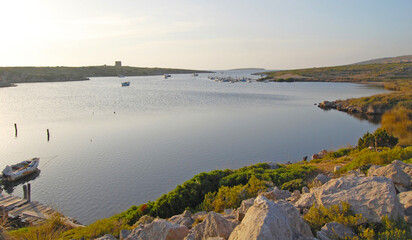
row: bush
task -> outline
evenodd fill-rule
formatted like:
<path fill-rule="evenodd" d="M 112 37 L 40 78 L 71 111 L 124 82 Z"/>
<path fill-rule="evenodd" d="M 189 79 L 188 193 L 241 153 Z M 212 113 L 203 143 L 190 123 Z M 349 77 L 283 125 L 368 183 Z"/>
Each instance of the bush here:
<path fill-rule="evenodd" d="M 411 161 L 412 157 L 412 147 L 403 148 L 398 146 L 392 149 L 386 148 L 379 149 L 380 153 L 374 150 L 364 149 L 354 155 L 352 161 L 348 164 L 342 168 L 342 172 L 356 169 L 369 164 L 378 165 L 383 165 L 390 164 L 394 160 Z"/>
<path fill-rule="evenodd" d="M 359 139 L 358 144 L 358 149 L 362 149 L 370 147 L 393 147 L 398 143 L 398 139 L 397 138 L 393 136 L 388 134 L 384 129 L 379 128 L 373 133 L 375 134 L 371 134 L 368 132 L 361 138 Z"/>
<path fill-rule="evenodd" d="M 301 190 L 305 185 L 302 179 L 295 179 L 290 181 L 289 181 L 283 184 L 281 187 L 282 190 L 288 190 L 292 192 L 295 190 Z"/>
<path fill-rule="evenodd" d="M 304 219 L 309 225 L 311 229 L 314 234 L 322 228 L 326 223 L 333 222 L 337 222 L 342 224 L 348 227 L 353 227 L 365 222 L 367 220 L 360 214 L 353 214 L 350 209 L 350 205 L 346 202 L 341 202 L 340 205 L 334 205 L 329 208 L 326 208 L 322 206 L 318 208 L 314 206 L 311 207 L 308 213 L 304 215 Z"/>

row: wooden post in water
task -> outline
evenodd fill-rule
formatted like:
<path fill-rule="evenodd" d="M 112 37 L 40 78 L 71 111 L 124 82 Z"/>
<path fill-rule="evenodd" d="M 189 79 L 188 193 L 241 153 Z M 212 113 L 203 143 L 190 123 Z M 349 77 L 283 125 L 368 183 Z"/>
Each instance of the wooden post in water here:
<path fill-rule="evenodd" d="M 47 129 L 47 141 L 51 140 L 50 139 L 50 136 L 49 129 Z"/>
<path fill-rule="evenodd" d="M 17 125 L 18 124 L 14 123 L 15 131 L 15 136 L 16 138 L 18 134 Z"/>
<path fill-rule="evenodd" d="M 23 185 L 23 190 L 24 198 L 22 199 L 27 199 L 27 186 L 25 185 Z"/>
<path fill-rule="evenodd" d="M 27 193 L 28 199 L 27 197 L 28 202 L 31 202 L 31 185 L 29 182 L 27 185 Z"/>

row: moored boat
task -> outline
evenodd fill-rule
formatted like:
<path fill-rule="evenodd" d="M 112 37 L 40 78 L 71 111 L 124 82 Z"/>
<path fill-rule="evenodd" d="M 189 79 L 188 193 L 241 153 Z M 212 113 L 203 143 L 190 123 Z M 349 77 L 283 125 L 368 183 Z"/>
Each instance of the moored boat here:
<path fill-rule="evenodd" d="M 166 79 L 172 76 L 169 74 L 165 74 L 163 75 L 164 79 Z"/>
<path fill-rule="evenodd" d="M 121 85 L 122 87 L 127 86 L 131 85 L 130 84 L 130 81 L 125 81 L 127 82 L 122 82 Z"/>
<path fill-rule="evenodd" d="M 2 180 L 5 181 L 15 181 L 19 179 L 23 178 L 37 171 L 40 159 L 38 158 L 34 158 L 30 160 L 26 160 L 16 164 L 9 166 L 8 164 L 2 172 Z"/>

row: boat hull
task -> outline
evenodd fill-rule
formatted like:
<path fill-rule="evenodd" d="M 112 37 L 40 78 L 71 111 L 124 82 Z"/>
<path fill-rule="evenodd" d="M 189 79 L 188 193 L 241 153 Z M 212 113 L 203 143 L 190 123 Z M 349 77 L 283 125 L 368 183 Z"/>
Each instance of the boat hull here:
<path fill-rule="evenodd" d="M 26 161 L 24 161 L 20 163 L 15 165 L 9 166 L 8 165 L 4 171 L 3 169 L 3 173 L 2 180 L 5 181 L 10 181 L 10 182 L 18 180 L 24 178 L 37 171 L 38 169 L 40 159 L 38 158 L 33 158 L 33 159 Z M 14 171 L 5 172 L 7 168 L 8 167 L 11 169 L 13 169 L 11 168 L 19 165 L 20 164 L 28 164 L 28 166 L 20 170 Z"/>

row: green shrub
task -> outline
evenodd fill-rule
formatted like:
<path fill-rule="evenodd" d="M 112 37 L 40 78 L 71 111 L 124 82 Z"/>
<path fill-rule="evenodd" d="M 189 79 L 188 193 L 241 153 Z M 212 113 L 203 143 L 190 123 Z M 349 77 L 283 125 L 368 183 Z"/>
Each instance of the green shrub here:
<path fill-rule="evenodd" d="M 305 186 L 302 179 L 296 179 L 289 181 L 283 184 L 282 183 L 281 189 L 284 190 L 288 190 L 292 192 L 295 190 L 300 190 Z"/>
<path fill-rule="evenodd" d="M 369 147 L 393 147 L 398 143 L 398 139 L 397 138 L 393 136 L 388 134 L 384 129 L 379 128 L 373 133 L 375 134 L 371 134 L 368 132 L 361 138 L 359 139 L 358 144 L 358 149 L 363 149 Z"/>
<path fill-rule="evenodd" d="M 308 213 L 304 215 L 304 219 L 309 225 L 311 229 L 314 234 L 322 228 L 326 223 L 333 222 L 337 222 L 342 224 L 348 227 L 353 227 L 365 222 L 367 220 L 360 214 L 353 214 L 350 209 L 350 205 L 346 202 L 341 202 L 340 205 L 334 205 L 328 208 L 321 206 L 318 208 L 314 206 L 311 207 Z"/>
<path fill-rule="evenodd" d="M 412 147 L 403 148 L 398 146 L 391 149 L 389 148 L 383 148 L 378 151 L 374 150 L 364 149 L 353 155 L 353 158 L 351 162 L 342 168 L 342 172 L 350 170 L 356 169 L 369 164 L 378 165 L 385 165 L 390 163 L 394 160 L 411 161 L 412 155 Z"/>

